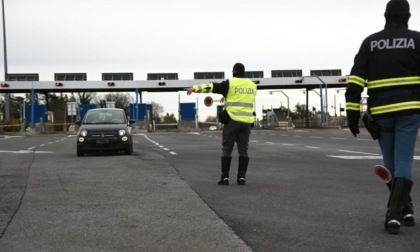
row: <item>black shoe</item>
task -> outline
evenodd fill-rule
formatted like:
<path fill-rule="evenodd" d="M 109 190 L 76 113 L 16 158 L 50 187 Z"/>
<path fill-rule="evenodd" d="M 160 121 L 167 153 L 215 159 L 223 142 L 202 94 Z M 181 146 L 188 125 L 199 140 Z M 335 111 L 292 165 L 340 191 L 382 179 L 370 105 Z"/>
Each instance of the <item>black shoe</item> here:
<path fill-rule="evenodd" d="M 414 216 L 413 205 L 411 202 L 411 196 L 409 199 L 409 203 L 406 204 L 404 208 L 402 213 L 403 217 L 403 223 L 401 223 L 405 226 L 409 226 L 410 227 L 415 226 L 415 220 Z"/>
<path fill-rule="evenodd" d="M 412 227 L 415 226 L 415 222 L 414 215 L 410 214 L 407 214 L 403 216 L 403 225 L 406 226 Z"/>
<path fill-rule="evenodd" d="M 237 179 L 237 184 L 240 185 L 245 185 L 245 180 L 246 182 L 245 178 L 241 178 L 243 177 Z"/>
<path fill-rule="evenodd" d="M 403 218 L 403 225 L 409 227 L 413 227 L 417 224 L 416 223 L 414 220 L 414 215 L 410 214 L 406 214 Z"/>
<path fill-rule="evenodd" d="M 392 219 L 385 222 L 385 227 L 386 231 L 390 234 L 399 234 L 400 227 L 401 225 L 399 221 L 395 219 Z"/>
<path fill-rule="evenodd" d="M 222 178 L 218 181 L 218 185 L 229 185 L 229 178 Z"/>

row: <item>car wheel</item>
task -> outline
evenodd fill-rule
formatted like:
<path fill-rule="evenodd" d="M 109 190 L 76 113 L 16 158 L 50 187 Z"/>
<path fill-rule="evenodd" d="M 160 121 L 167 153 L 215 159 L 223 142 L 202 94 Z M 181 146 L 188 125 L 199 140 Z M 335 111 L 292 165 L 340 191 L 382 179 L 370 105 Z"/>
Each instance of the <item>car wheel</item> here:
<path fill-rule="evenodd" d="M 133 151 L 133 146 L 131 145 L 125 150 L 125 154 L 127 155 L 131 155 Z"/>
<path fill-rule="evenodd" d="M 84 156 L 84 152 L 79 150 L 77 150 L 77 156 L 79 157 Z"/>

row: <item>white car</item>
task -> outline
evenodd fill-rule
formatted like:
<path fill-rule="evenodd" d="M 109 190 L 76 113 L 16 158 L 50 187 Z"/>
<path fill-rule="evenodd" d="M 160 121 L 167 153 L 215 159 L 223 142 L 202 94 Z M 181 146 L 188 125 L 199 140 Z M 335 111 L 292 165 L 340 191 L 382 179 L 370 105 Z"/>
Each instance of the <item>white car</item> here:
<path fill-rule="evenodd" d="M 217 127 L 215 126 L 211 126 L 210 125 L 209 130 L 213 131 L 217 130 Z"/>

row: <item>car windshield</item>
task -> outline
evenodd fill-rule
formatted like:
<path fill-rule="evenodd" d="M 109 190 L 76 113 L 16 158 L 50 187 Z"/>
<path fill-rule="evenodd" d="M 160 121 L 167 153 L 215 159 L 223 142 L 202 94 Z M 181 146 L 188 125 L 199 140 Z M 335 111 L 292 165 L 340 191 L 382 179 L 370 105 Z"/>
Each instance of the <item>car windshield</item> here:
<path fill-rule="evenodd" d="M 123 124 L 127 123 L 126 119 L 123 112 L 121 111 L 100 110 L 102 111 L 89 111 L 86 116 L 84 120 L 84 124 Z"/>

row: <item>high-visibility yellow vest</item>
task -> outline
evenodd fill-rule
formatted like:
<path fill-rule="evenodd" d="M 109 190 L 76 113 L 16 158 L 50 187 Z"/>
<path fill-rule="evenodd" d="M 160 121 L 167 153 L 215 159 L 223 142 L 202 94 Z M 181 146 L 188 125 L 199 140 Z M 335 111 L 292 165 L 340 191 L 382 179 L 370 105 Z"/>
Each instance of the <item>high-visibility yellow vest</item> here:
<path fill-rule="evenodd" d="M 254 108 L 254 104 L 255 98 L 257 91 L 256 85 L 250 80 L 245 78 L 234 78 L 229 79 L 229 89 L 228 94 L 226 98 L 224 107 L 227 111 L 231 119 L 239 122 L 248 123 L 254 123 L 254 114 L 253 116 Z"/>

